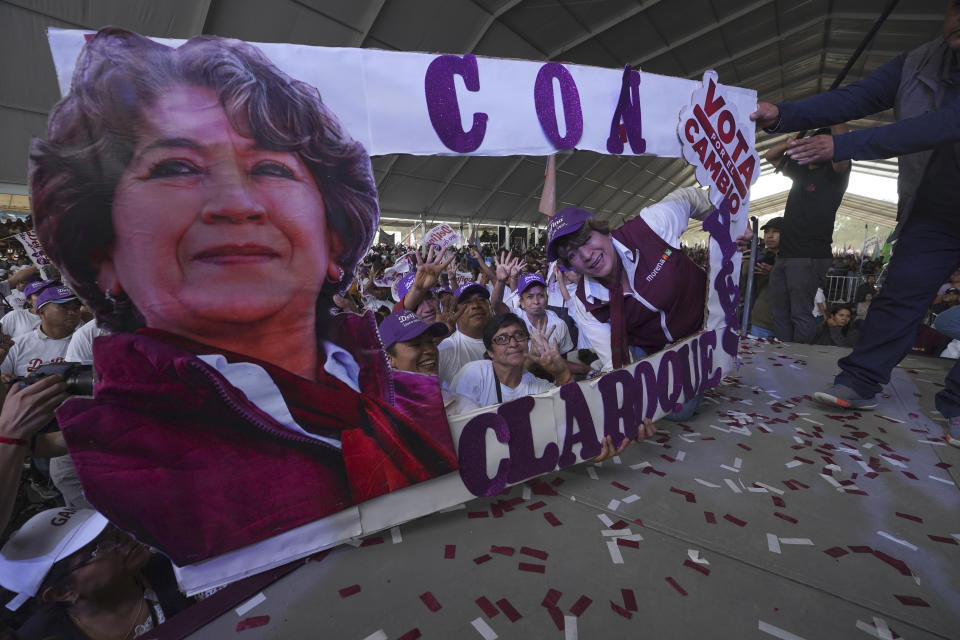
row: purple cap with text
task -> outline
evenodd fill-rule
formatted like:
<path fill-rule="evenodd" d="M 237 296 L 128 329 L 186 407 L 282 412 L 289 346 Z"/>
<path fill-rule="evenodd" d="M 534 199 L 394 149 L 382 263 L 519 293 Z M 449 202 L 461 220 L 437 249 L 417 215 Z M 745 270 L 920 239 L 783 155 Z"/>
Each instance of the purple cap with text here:
<path fill-rule="evenodd" d="M 385 349 L 396 343 L 412 340 L 427 332 L 431 335 L 438 338 L 447 336 L 449 332 L 447 325 L 441 322 L 437 322 L 430 324 L 424 322 L 412 312 L 408 310 L 394 313 L 386 317 L 379 326 L 380 335 Z"/>
<path fill-rule="evenodd" d="M 539 285 L 546 288 L 546 283 L 542 276 L 538 273 L 534 272 L 535 273 L 524 273 L 519 278 L 517 291 L 518 295 L 522 295 L 526 289 L 533 285 Z"/>
<path fill-rule="evenodd" d="M 586 221 L 593 217 L 588 211 L 574 207 L 568 207 L 559 212 L 551 218 L 547 226 L 547 245 L 546 252 L 547 260 L 558 260 L 557 249 L 558 240 L 564 236 L 574 233 L 580 229 Z"/>

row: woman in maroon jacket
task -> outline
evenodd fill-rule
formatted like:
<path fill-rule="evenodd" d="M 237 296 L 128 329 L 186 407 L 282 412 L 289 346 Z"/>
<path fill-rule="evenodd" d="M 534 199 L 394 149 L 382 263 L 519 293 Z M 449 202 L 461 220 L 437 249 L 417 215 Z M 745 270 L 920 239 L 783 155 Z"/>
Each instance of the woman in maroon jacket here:
<path fill-rule="evenodd" d="M 94 349 L 98 380 L 94 399 L 73 399 L 57 413 L 88 499 L 113 522 L 183 564 L 222 554 L 331 514 L 363 500 L 451 471 L 456 464 L 438 387 L 389 372 L 372 317 L 332 316 L 333 295 L 347 286 L 377 227 L 379 214 L 369 155 L 345 133 L 313 87 L 289 78 L 251 44 L 211 37 L 195 37 L 174 50 L 122 29 L 104 28 L 86 44 L 76 66 L 71 92 L 52 110 L 47 141 L 36 141 L 31 154 L 31 186 L 38 233 L 48 253 L 112 336 L 97 339 Z"/>

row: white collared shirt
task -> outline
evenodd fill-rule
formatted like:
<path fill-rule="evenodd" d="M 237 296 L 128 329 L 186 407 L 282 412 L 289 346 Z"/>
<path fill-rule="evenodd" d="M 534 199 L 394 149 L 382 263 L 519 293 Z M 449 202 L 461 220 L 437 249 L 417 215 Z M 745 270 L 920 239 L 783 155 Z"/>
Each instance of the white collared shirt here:
<path fill-rule="evenodd" d="M 71 336 L 59 339 L 49 338 L 38 325 L 34 330 L 20 335 L 10 349 L 0 366 L 0 373 L 21 376 L 27 375 L 41 365 L 64 361 L 66 352 L 70 342 Z"/>

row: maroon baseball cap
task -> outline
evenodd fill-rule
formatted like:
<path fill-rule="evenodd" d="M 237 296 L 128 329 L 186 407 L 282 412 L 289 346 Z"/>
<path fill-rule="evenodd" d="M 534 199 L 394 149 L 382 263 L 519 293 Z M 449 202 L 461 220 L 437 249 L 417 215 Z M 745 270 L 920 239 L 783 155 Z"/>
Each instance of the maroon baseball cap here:
<path fill-rule="evenodd" d="M 557 250 L 558 240 L 564 236 L 574 233 L 580 229 L 586 221 L 593 217 L 588 211 L 575 207 L 568 207 L 559 212 L 551 218 L 547 226 L 547 243 L 546 254 L 548 261 L 558 260 Z"/>
<path fill-rule="evenodd" d="M 450 333 L 446 324 L 439 322 L 428 324 L 424 322 L 410 310 L 405 310 L 388 315 L 378 326 L 385 350 L 397 342 L 403 342 L 415 339 L 427 331 L 435 337 L 445 337 Z"/>

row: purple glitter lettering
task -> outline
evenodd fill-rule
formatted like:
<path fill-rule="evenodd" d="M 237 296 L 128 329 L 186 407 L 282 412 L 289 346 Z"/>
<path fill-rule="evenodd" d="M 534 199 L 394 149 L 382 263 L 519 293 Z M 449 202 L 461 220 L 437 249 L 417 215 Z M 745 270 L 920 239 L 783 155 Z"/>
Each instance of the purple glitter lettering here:
<path fill-rule="evenodd" d="M 507 485 L 511 462 L 509 458 L 500 461 L 494 478 L 487 477 L 486 443 L 485 438 L 487 429 L 493 430 L 499 442 L 507 444 L 510 439 L 510 429 L 505 420 L 496 413 L 478 414 L 466 424 L 459 438 L 458 458 L 461 478 L 469 491 L 478 496 L 491 496 L 500 493 Z"/>
<path fill-rule="evenodd" d="M 431 123 L 439 138 L 446 147 L 458 153 L 468 153 L 476 150 L 481 144 L 485 134 L 488 115 L 482 112 L 473 114 L 472 128 L 468 131 L 463 131 L 453 75 L 461 75 L 467 90 L 473 92 L 479 91 L 479 77 L 476 57 L 470 53 L 461 57 L 453 55 L 442 55 L 433 60 L 428 67 L 425 77 L 425 89 L 428 111 Z"/>
<path fill-rule="evenodd" d="M 635 403 L 633 390 L 636 385 L 634 378 L 627 370 L 622 369 L 607 374 L 598 381 L 597 389 L 600 391 L 604 415 L 604 434 L 610 436 L 615 447 L 619 447 L 625 437 L 635 440 L 638 435 L 638 424 L 640 420 L 635 417 Z M 622 405 L 618 402 L 617 385 L 623 386 L 623 401 Z M 624 428 L 621 432 L 621 422 Z"/>
<path fill-rule="evenodd" d="M 634 371 L 634 393 L 635 415 L 640 418 L 644 417 L 652 419 L 657 409 L 659 395 L 657 377 L 652 365 L 647 361 L 640 361 Z"/>
<path fill-rule="evenodd" d="M 561 387 L 559 394 L 565 404 L 566 422 L 566 428 L 563 440 L 563 448 L 558 461 L 560 467 L 566 467 L 576 463 L 577 458 L 572 451 L 573 444 L 581 443 L 580 457 L 585 460 L 592 458 L 600 453 L 601 446 L 596 434 L 595 426 L 585 398 L 579 386 L 575 384 L 569 384 Z M 578 428 L 574 430 L 574 423 Z"/>
<path fill-rule="evenodd" d="M 563 65 L 555 62 L 549 62 L 542 66 L 535 81 L 534 94 L 536 112 L 540 123 L 546 136 L 557 149 L 573 149 L 583 135 L 583 115 L 578 91 L 572 75 Z M 554 79 L 559 81 L 561 98 L 563 106 L 566 135 L 561 138 L 555 110 Z"/>
<path fill-rule="evenodd" d="M 642 113 L 639 95 L 639 86 L 641 82 L 641 77 L 639 72 L 632 70 L 629 64 L 624 69 L 621 91 L 611 124 L 607 145 L 608 152 L 612 154 L 621 154 L 624 150 L 624 146 L 620 131 L 622 124 L 631 149 L 634 154 L 643 154 L 646 149 L 646 142 L 642 134 Z"/>
<path fill-rule="evenodd" d="M 556 468 L 559 454 L 559 448 L 555 441 L 547 444 L 541 457 L 535 455 L 530 414 L 536 404 L 534 398 L 527 396 L 501 405 L 498 410 L 499 417 L 508 425 L 510 434 L 509 438 L 510 462 L 507 480 L 512 483 L 517 482 L 553 471 Z"/>

